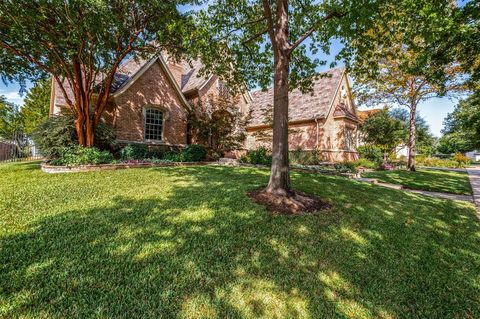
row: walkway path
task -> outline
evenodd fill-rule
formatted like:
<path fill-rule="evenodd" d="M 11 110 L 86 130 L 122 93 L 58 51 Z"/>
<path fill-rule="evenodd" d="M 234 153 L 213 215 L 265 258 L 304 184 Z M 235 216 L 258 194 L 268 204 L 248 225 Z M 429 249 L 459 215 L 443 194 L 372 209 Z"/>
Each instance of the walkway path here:
<path fill-rule="evenodd" d="M 448 193 L 427 191 L 421 190 L 414 190 L 405 188 L 401 185 L 381 182 L 376 179 L 372 178 L 357 178 L 356 181 L 366 182 L 370 183 L 384 187 L 400 190 L 407 192 L 425 195 L 427 196 L 443 198 L 447 199 L 474 202 L 472 196 L 454 194 Z M 477 197 L 478 202 L 477 206 L 480 210 L 480 170 L 479 168 L 477 177 L 478 179 L 478 199 Z M 473 184 L 472 187 L 473 189 Z"/>
<path fill-rule="evenodd" d="M 478 167 L 474 167 L 470 168 L 466 168 L 469 176 L 470 183 L 472 188 L 474 201 L 477 208 L 477 216 L 480 220 L 480 168 Z"/>

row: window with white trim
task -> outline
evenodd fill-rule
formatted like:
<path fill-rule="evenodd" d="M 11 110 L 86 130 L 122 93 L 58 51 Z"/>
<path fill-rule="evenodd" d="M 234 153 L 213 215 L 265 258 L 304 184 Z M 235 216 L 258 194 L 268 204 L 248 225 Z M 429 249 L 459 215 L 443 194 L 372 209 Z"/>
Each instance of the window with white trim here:
<path fill-rule="evenodd" d="M 154 108 L 146 108 L 145 111 L 145 122 L 144 120 L 145 125 L 144 130 L 145 128 L 145 140 L 161 141 L 163 138 L 163 126 L 164 114 L 161 110 Z"/>

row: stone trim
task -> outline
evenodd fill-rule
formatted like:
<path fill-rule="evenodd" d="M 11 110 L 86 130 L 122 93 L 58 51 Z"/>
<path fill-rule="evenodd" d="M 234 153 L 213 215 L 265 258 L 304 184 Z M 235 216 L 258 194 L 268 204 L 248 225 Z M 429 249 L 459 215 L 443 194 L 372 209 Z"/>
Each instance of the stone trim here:
<path fill-rule="evenodd" d="M 320 118 L 304 119 L 303 120 L 289 121 L 288 125 L 298 125 L 315 123 L 321 120 L 325 120 L 327 118 L 321 117 Z M 270 124 L 262 124 L 264 125 L 251 126 L 246 128 L 247 131 L 250 132 L 267 129 L 272 129 L 272 125 Z"/>
<path fill-rule="evenodd" d="M 52 173 L 50 174 L 61 173 L 69 173 L 88 172 L 92 171 L 113 170 L 121 169 L 138 168 L 166 167 L 187 166 L 200 166 L 211 165 L 215 162 L 176 162 L 156 163 L 158 164 L 150 163 L 131 163 L 109 164 L 88 165 L 70 166 L 59 166 L 51 165 L 46 162 L 41 164 L 41 170 L 46 173 Z"/>

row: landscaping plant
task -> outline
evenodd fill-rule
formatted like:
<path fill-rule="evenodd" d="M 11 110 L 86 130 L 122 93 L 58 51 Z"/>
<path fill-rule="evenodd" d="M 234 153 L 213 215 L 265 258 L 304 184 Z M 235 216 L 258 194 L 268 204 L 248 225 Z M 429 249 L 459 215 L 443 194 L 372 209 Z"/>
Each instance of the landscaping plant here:
<path fill-rule="evenodd" d="M 76 166 L 79 165 L 90 165 L 107 164 L 111 163 L 114 159 L 112 154 L 108 151 L 102 151 L 94 147 L 88 148 L 78 145 L 73 145 L 69 147 L 64 147 L 59 150 L 58 157 L 51 161 L 51 164 L 56 165 Z"/>
<path fill-rule="evenodd" d="M 181 151 L 180 156 L 180 160 L 183 162 L 198 162 L 206 160 L 207 152 L 206 148 L 202 145 L 192 144 L 190 145 L 189 145 Z"/>
<path fill-rule="evenodd" d="M 54 158 L 59 156 L 61 150 L 66 147 L 70 147 L 78 144 L 77 140 L 73 117 L 67 115 L 51 116 L 36 128 L 32 134 L 32 137 L 35 143 L 42 155 L 48 158 Z M 115 131 L 111 126 L 101 122 L 95 131 L 96 137 L 94 146 L 102 150 L 113 150 L 116 148 L 115 141 Z"/>
<path fill-rule="evenodd" d="M 249 150 L 246 155 L 245 155 L 240 158 L 240 162 L 256 165 L 270 165 L 272 161 L 272 157 L 271 154 L 267 148 L 263 147 L 259 147 L 258 149 L 254 150 Z"/>

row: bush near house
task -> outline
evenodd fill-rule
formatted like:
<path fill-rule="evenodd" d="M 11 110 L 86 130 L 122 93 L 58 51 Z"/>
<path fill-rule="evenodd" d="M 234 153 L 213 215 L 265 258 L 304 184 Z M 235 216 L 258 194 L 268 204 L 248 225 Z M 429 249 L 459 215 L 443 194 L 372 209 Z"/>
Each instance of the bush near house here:
<path fill-rule="evenodd" d="M 83 147 L 79 145 L 74 146 L 64 147 L 59 150 L 58 157 L 50 162 L 54 165 L 62 165 L 71 166 L 82 165 L 95 164 L 93 165 L 111 163 L 114 159 L 112 154 L 108 151 L 102 151 L 95 147 L 89 148 Z"/>
<path fill-rule="evenodd" d="M 245 155 L 240 158 L 240 162 L 249 164 L 258 165 L 271 165 L 272 161 L 272 157 L 269 151 L 264 147 L 260 147 L 259 149 L 253 150 L 248 151 L 246 155 Z"/>
<path fill-rule="evenodd" d="M 147 158 L 148 152 L 148 146 L 144 144 L 128 144 L 120 150 L 119 155 L 120 155 L 120 159 L 124 161 L 133 160 L 141 160 Z"/>
<path fill-rule="evenodd" d="M 37 129 L 31 134 L 35 144 L 39 149 L 42 155 L 50 159 L 59 157 L 60 153 L 65 151 L 64 147 L 73 147 L 78 144 L 78 140 L 76 134 L 73 117 L 66 115 L 60 115 L 51 117 L 37 127 Z M 110 126 L 104 123 L 100 123 L 95 132 L 95 147 L 101 150 L 105 150 L 114 151 L 117 147 L 115 141 L 116 138 L 114 129 Z"/>
<path fill-rule="evenodd" d="M 334 166 L 336 170 L 337 171 L 341 173 L 356 173 L 358 172 L 357 168 L 354 163 L 355 162 L 342 162 L 340 163 L 336 163 Z"/>
<path fill-rule="evenodd" d="M 363 145 L 365 146 L 361 146 L 357 147 L 357 152 L 359 153 L 359 157 L 362 158 L 366 159 L 372 162 L 377 163 L 377 165 L 383 162 L 383 155 L 382 151 L 379 147 L 375 146 Z"/>
<path fill-rule="evenodd" d="M 298 148 L 291 152 L 290 152 L 289 156 L 290 164 L 295 165 L 317 165 L 321 163 L 322 161 L 321 153 L 315 150 L 309 151 L 303 150 L 300 148 Z"/>
<path fill-rule="evenodd" d="M 171 162 L 194 162 L 205 161 L 207 154 L 207 150 L 204 146 L 195 144 L 189 145 L 181 151 L 171 150 L 165 152 L 159 149 L 149 149 L 147 145 L 143 144 L 129 144 L 120 150 L 120 159 L 123 161 L 135 161 L 158 162 L 164 161 Z"/>
<path fill-rule="evenodd" d="M 376 163 L 372 161 L 365 158 L 359 158 L 358 160 L 353 162 L 353 164 L 357 169 L 361 167 L 364 168 L 370 169 L 374 169 L 378 167 L 378 163 Z"/>
<path fill-rule="evenodd" d="M 191 144 L 181 151 L 180 156 L 181 161 L 184 162 L 196 162 L 203 161 L 206 159 L 207 153 L 207 149 L 203 146 L 201 145 Z"/>

